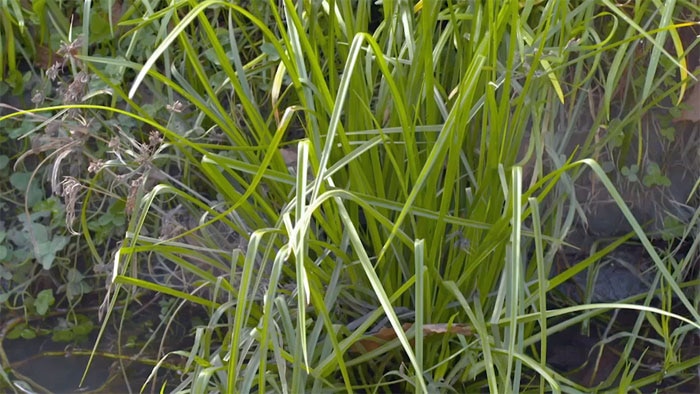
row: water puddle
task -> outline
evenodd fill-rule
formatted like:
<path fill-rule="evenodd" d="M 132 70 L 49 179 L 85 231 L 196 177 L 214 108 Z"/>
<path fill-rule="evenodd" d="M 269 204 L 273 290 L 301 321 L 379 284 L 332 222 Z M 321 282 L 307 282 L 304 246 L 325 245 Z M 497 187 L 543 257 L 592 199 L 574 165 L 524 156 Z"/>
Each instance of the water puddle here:
<path fill-rule="evenodd" d="M 86 372 L 100 326 L 97 320 L 97 313 L 90 315 L 86 314 L 58 315 L 39 321 L 26 322 L 20 316 L 0 323 L 0 358 L 4 372 L 0 371 L 0 392 L 35 393 L 118 393 L 140 392 L 160 357 L 170 349 L 187 348 L 185 332 L 163 334 L 159 316 L 160 306 L 154 303 L 151 307 L 141 309 L 120 322 L 121 317 L 112 318 L 117 322 L 108 326 Z M 166 363 L 161 365 L 156 376 L 144 388 L 143 392 L 160 392 L 163 385 L 174 388 L 178 379 L 178 365 Z"/>

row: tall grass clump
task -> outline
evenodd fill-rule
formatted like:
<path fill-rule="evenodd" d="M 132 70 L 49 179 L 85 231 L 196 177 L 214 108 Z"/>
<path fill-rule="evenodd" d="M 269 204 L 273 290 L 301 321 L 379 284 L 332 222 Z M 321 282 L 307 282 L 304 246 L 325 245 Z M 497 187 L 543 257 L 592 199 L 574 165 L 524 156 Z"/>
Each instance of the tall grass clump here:
<path fill-rule="evenodd" d="M 700 319 L 671 268 L 661 259 L 596 159 L 601 147 L 641 121 L 645 113 L 664 100 L 676 101 L 689 80 L 680 36 L 682 2 L 620 4 L 607 1 L 425 1 L 250 2 L 244 5 L 211 0 L 134 4 L 118 22 L 124 56 L 76 56 L 94 82 L 94 103 L 45 108 L 40 111 L 82 111 L 98 120 L 105 156 L 85 182 L 80 229 L 96 260 L 112 267 L 104 311 L 110 319 L 115 302 L 138 288 L 164 293 L 183 303 L 201 304 L 209 321 L 193 328 L 194 346 L 162 356 L 186 358 L 178 390 L 234 392 L 409 391 L 497 392 L 586 390 L 548 365 L 548 337 L 617 307 L 643 311 L 625 351 L 632 351 L 645 315 L 676 325 L 655 347 L 674 346 Z M 558 287 L 618 244 L 614 243 L 566 272 L 554 268 L 556 255 L 571 242 L 568 234 L 586 218 L 573 184 L 584 170 L 609 192 L 654 260 L 668 300 L 684 307 L 671 313 L 670 305 L 651 308 L 652 293 L 643 304 L 588 304 L 558 309 L 547 302 Z M 102 200 L 119 201 L 129 215 L 125 237 L 113 256 L 104 257 L 91 237 L 85 208 Z M 636 379 L 622 357 L 604 387 L 613 387 L 622 375 L 629 388 L 643 387 L 655 378 Z M 676 375 L 697 366 L 697 360 L 676 359 L 663 367 Z M 584 131 L 588 137 L 573 151 L 565 148 L 574 133 Z M 620 99 L 619 88 L 624 85 L 631 100 Z"/>

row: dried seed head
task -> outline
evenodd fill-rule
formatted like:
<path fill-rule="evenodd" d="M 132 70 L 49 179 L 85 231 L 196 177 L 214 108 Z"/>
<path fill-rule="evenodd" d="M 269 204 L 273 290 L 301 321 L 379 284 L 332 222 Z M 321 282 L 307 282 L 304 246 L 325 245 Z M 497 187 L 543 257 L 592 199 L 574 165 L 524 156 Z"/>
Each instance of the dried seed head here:
<path fill-rule="evenodd" d="M 31 99 L 31 102 L 36 105 L 40 105 L 44 101 L 45 97 L 44 93 L 39 90 L 36 90 L 33 95 Z"/>
<path fill-rule="evenodd" d="M 135 207 L 139 188 L 145 182 L 145 178 L 146 177 L 142 176 L 132 181 L 130 187 L 129 193 L 126 204 L 125 209 L 125 213 L 129 216 L 132 214 Z"/>
<path fill-rule="evenodd" d="M 90 81 L 90 76 L 86 71 L 82 70 L 76 75 L 75 80 L 79 83 L 85 85 Z"/>
<path fill-rule="evenodd" d="M 75 59 L 83 45 L 84 40 L 82 35 L 76 38 L 76 39 L 69 43 L 62 43 L 56 53 L 65 59 L 64 62 L 69 58 Z"/>
<path fill-rule="evenodd" d="M 73 229 L 73 223 L 75 220 L 75 207 L 78 200 L 78 194 L 82 187 L 82 186 L 78 180 L 72 177 L 67 176 L 62 179 L 61 185 L 63 190 L 62 195 L 66 209 L 66 225 L 70 233 L 74 235 L 81 235 Z"/>
<path fill-rule="evenodd" d="M 100 171 L 105 166 L 105 162 L 102 160 L 97 159 L 99 160 L 92 161 L 89 163 L 88 170 L 89 173 L 96 173 Z"/>
<path fill-rule="evenodd" d="M 109 148 L 113 150 L 117 150 L 119 147 L 120 141 L 118 137 L 114 137 L 109 141 L 108 146 Z"/>
<path fill-rule="evenodd" d="M 54 81 L 57 77 L 59 73 L 63 66 L 60 62 L 56 62 L 50 67 L 49 68 L 46 72 L 47 77 L 52 81 Z"/>
<path fill-rule="evenodd" d="M 172 105 L 167 103 L 166 108 L 167 110 L 174 113 L 181 113 L 185 107 L 183 103 L 178 100 L 176 100 Z"/>
<path fill-rule="evenodd" d="M 151 152 L 153 152 L 161 145 L 163 141 L 163 137 L 161 133 L 155 130 L 154 130 L 150 132 L 149 137 L 149 148 Z"/>
<path fill-rule="evenodd" d="M 79 101 L 82 97 L 85 90 L 86 85 L 89 80 L 89 76 L 85 72 L 81 71 L 74 79 L 72 83 L 68 86 L 63 95 L 63 101 L 66 103 L 75 103 Z"/>

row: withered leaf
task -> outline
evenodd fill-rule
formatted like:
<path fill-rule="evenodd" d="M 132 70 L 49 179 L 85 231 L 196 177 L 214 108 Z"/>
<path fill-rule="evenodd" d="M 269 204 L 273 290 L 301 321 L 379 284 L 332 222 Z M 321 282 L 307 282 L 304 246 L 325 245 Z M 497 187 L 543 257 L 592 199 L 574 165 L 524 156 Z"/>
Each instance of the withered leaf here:
<path fill-rule="evenodd" d="M 368 336 L 354 344 L 350 351 L 357 353 L 365 353 L 376 349 L 397 337 L 396 331 L 391 327 L 384 327 L 372 335 Z M 469 336 L 473 334 L 470 326 L 466 324 L 446 324 L 427 324 L 423 325 L 423 337 L 434 335 L 455 334 Z M 413 327 L 413 323 L 404 323 L 402 327 L 405 332 L 409 330 Z"/>
<path fill-rule="evenodd" d="M 686 98 L 683 103 L 684 107 L 681 112 L 680 116 L 673 121 L 687 121 L 696 122 L 700 121 L 700 83 L 693 86 L 690 92 Z"/>

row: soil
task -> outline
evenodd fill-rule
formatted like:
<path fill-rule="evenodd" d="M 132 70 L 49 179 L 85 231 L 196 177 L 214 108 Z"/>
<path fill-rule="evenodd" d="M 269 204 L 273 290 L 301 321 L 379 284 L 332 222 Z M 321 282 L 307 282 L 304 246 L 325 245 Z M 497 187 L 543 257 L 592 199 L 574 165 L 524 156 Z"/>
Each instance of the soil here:
<path fill-rule="evenodd" d="M 673 124 L 673 138 L 669 138 L 668 128 L 663 134 L 659 125 L 664 114 L 650 112 L 643 121 L 644 130 L 629 137 L 627 152 L 623 147 L 600 143 L 594 156 L 604 169 L 639 223 L 643 226 L 661 256 L 670 256 L 679 261 L 687 257 L 688 248 L 678 244 L 668 224 L 677 223 L 687 227 L 698 209 L 698 193 L 694 188 L 700 174 L 700 134 L 696 125 L 686 122 Z M 598 390 L 615 390 L 620 382 L 608 381 L 615 368 L 634 367 L 638 361 L 640 366 L 633 375 L 636 380 L 660 371 L 668 356 L 658 345 L 638 340 L 631 359 L 621 361 L 619 356 L 627 343 L 628 333 L 634 331 L 638 312 L 618 310 L 553 335 L 548 340 L 548 362 L 573 381 L 585 387 Z M 556 289 L 563 297 L 551 300 L 553 308 L 584 303 L 617 302 L 636 295 L 648 293 L 656 272 L 653 262 L 642 245 L 633 239 Z M 632 227 L 596 175 L 587 169 L 574 179 L 573 185 L 582 213 L 566 241 L 575 247 L 562 249 L 553 274 L 558 274 L 586 258 L 615 239 L 632 231 Z M 689 393 L 700 392 L 697 376 L 692 373 L 674 373 L 669 370 L 663 380 L 650 382 L 642 392 L 655 391 Z M 583 146 L 590 132 L 588 127 L 580 127 L 580 131 L 573 133 L 568 141 L 550 139 L 551 149 L 564 157 L 569 157 L 576 147 Z M 700 355 L 699 338 L 693 333 L 680 338 L 683 360 Z M 693 275 L 698 263 L 697 257 L 689 256 L 685 271 L 687 279 Z M 649 321 L 644 321 L 641 328 L 644 338 L 658 338 Z M 645 176 L 654 171 L 658 165 L 658 175 L 671 182 L 664 184 L 653 183 Z M 605 141 L 605 130 L 600 130 L 599 141 Z M 660 300 L 654 299 L 652 306 L 661 307 Z M 687 316 L 687 311 L 677 310 L 680 315 Z M 636 173 L 629 172 L 634 165 L 638 168 Z"/>

